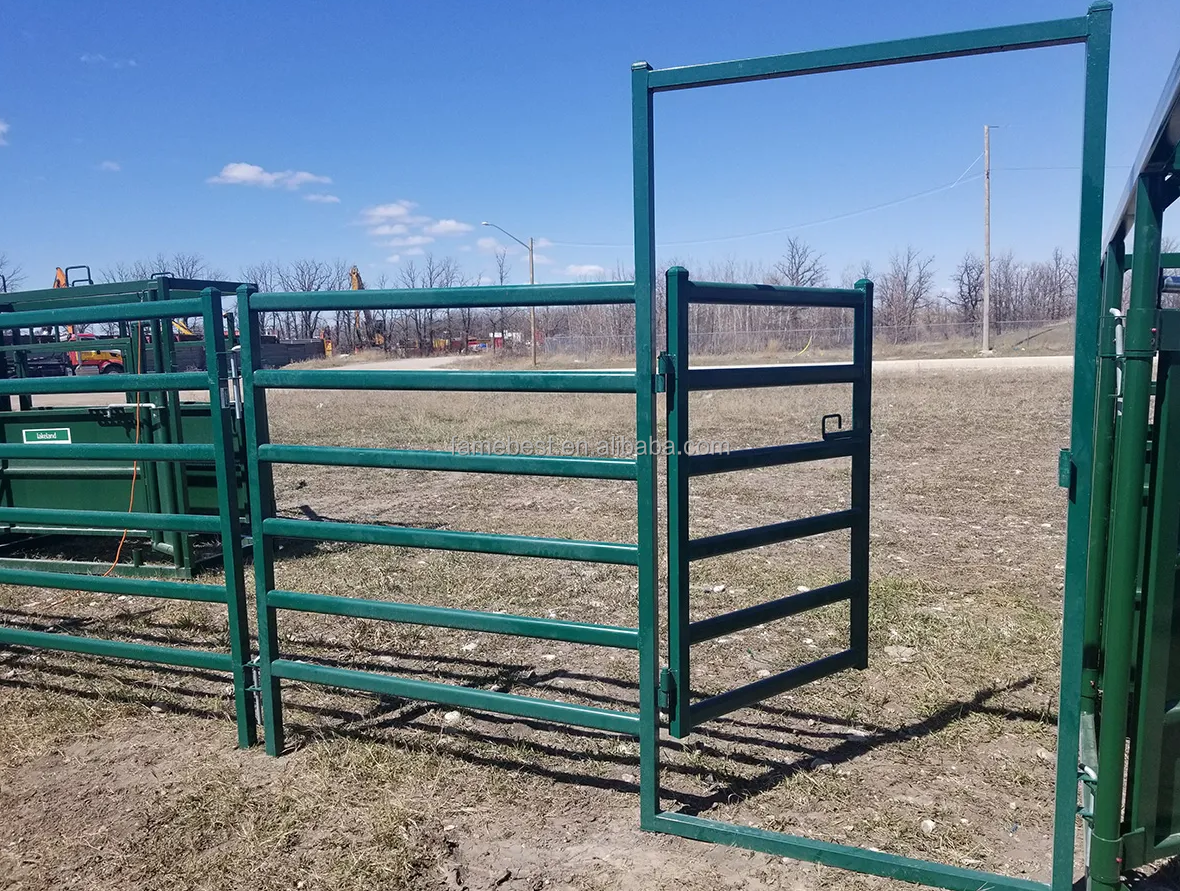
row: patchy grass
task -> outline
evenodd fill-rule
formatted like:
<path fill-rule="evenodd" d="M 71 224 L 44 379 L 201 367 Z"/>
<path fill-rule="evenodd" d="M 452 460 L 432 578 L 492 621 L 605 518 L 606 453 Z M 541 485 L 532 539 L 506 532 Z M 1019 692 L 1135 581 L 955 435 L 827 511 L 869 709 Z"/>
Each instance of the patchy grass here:
<path fill-rule="evenodd" d="M 14 844 L 0 845 L 0 874 L 18 875 L 21 888 L 56 888 L 73 879 L 93 887 L 305 888 L 719 888 L 885 888 L 888 882 L 637 832 L 638 747 L 626 737 L 291 683 L 286 686 L 291 754 L 280 760 L 233 750 L 232 706 L 223 676 L 15 649 L 0 653 L 0 807 L 22 827 Z M 821 681 L 715 722 L 663 747 L 665 807 L 1043 880 L 1048 868 L 1065 502 L 1055 483 L 1056 449 L 1068 439 L 1069 374 L 1030 371 L 888 376 L 875 382 L 871 666 Z M 636 488 L 630 483 L 292 466 L 275 469 L 282 515 L 633 542 Z M 631 568 L 404 549 L 288 542 L 279 550 L 279 587 L 625 625 L 636 622 L 636 576 Z M 635 654 L 550 642 L 283 612 L 279 645 L 288 657 L 621 709 L 637 707 Z M 634 408 L 626 397 L 277 392 L 270 402 L 275 441 L 450 449 L 452 439 L 632 436 Z M 225 618 L 217 607 L 0 587 L 0 617 L 15 624 L 210 648 L 226 643 Z M 691 500 L 694 537 L 834 509 L 847 501 L 846 460 L 696 479 Z M 693 617 L 711 615 L 838 579 L 847 571 L 847 538 L 834 534 L 693 564 Z M 848 610 L 837 605 L 694 647 L 694 688 L 713 693 L 843 648 Z M 691 404 L 696 439 L 725 438 L 731 449 L 818 438 L 821 415 L 849 409 L 848 387 L 696 395 Z"/>

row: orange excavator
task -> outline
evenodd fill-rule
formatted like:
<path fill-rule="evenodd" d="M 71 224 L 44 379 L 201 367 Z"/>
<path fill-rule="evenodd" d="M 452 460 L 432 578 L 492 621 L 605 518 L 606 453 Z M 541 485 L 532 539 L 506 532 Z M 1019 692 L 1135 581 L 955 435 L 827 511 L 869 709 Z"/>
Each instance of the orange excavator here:
<path fill-rule="evenodd" d="M 375 318 L 370 310 L 366 309 L 362 310 L 354 310 L 354 329 L 355 339 L 358 346 L 373 347 L 383 347 L 385 342 L 383 321 Z M 350 289 L 356 291 L 364 290 L 365 286 L 360 274 L 358 267 L 354 265 L 349 271 Z"/>

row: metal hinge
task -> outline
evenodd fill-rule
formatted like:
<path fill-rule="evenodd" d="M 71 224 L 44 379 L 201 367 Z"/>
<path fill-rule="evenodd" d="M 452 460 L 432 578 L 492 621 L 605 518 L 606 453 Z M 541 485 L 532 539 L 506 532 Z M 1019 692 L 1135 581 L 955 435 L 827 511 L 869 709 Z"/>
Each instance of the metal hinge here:
<path fill-rule="evenodd" d="M 657 373 L 654 379 L 655 393 L 673 393 L 675 385 L 675 357 L 666 351 L 661 351 L 657 358 Z"/>
<path fill-rule="evenodd" d="M 1064 448 L 1059 451 L 1058 470 L 1058 482 L 1060 487 L 1068 489 L 1071 497 L 1072 498 L 1076 481 L 1076 470 L 1072 460 L 1072 455 L 1070 449 Z"/>
<path fill-rule="evenodd" d="M 665 666 L 661 668 L 658 701 L 659 708 L 666 713 L 669 721 L 675 720 L 676 690 L 676 680 L 670 668 Z"/>
<path fill-rule="evenodd" d="M 259 660 L 256 656 L 245 665 L 249 685 L 244 689 L 252 696 L 256 720 L 259 724 L 263 724 L 263 713 L 261 697 L 260 664 Z"/>

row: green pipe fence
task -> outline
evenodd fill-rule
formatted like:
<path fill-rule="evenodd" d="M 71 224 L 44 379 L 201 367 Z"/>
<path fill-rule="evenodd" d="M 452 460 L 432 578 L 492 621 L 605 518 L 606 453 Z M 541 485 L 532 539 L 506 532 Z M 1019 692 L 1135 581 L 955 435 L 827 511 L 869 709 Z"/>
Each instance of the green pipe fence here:
<path fill-rule="evenodd" d="M 505 391 L 524 392 L 627 393 L 636 397 L 638 426 L 651 425 L 654 389 L 641 371 L 514 372 L 339 370 L 262 370 L 260 362 L 260 313 L 289 310 L 550 305 L 595 303 L 625 305 L 634 303 L 633 284 L 256 294 L 250 287 L 239 288 L 247 459 L 250 478 L 256 588 L 259 620 L 259 665 L 267 752 L 278 755 L 284 748 L 281 680 L 295 680 L 405 697 L 638 735 L 642 724 L 640 715 L 498 692 L 476 690 L 337 667 L 310 664 L 281 657 L 278 640 L 279 609 L 524 636 L 639 651 L 645 659 L 639 629 L 368 599 L 276 590 L 274 580 L 274 541 L 281 538 L 423 548 L 639 566 L 648 557 L 643 545 L 353 523 L 283 519 L 274 515 L 273 464 L 289 463 L 372 468 L 390 468 L 653 481 L 644 474 L 645 457 L 632 460 L 525 456 L 488 456 L 436 451 L 270 444 L 266 390 L 271 389 Z M 654 599 L 654 572 L 641 573 L 641 601 Z M 651 495 L 640 483 L 640 500 Z"/>
<path fill-rule="evenodd" d="M 229 653 L 212 652 L 0 625 L 0 644 L 224 672 L 232 674 L 239 745 L 248 746 L 256 742 L 256 723 L 251 694 L 251 653 L 243 571 L 242 538 L 234 477 L 234 453 L 230 410 L 224 397 L 227 384 L 227 350 L 222 330 L 220 291 L 208 288 L 197 299 L 102 305 L 94 302 L 83 310 L 66 308 L 0 313 L 0 328 L 48 326 L 82 317 L 92 322 L 121 321 L 143 322 L 171 318 L 183 304 L 187 315 L 201 314 L 206 332 L 207 372 L 75 376 L 60 378 L 27 378 L 0 380 L 0 394 L 93 394 L 130 390 L 132 400 L 150 390 L 172 391 L 199 387 L 209 392 L 212 442 L 203 444 L 167 443 L 108 444 L 104 443 L 19 444 L 7 443 L 0 446 L 0 459 L 35 458 L 66 462 L 84 459 L 212 464 L 216 478 L 218 513 L 213 516 L 159 510 L 121 512 L 81 508 L 40 508 L 0 507 L 0 524 L 24 524 L 49 531 L 106 530 L 149 530 L 178 533 L 201 533 L 220 536 L 225 583 L 221 585 L 55 571 L 0 565 L 0 583 L 63 590 L 224 604 L 229 626 Z M 78 500 L 84 503 L 86 492 L 78 492 Z"/>

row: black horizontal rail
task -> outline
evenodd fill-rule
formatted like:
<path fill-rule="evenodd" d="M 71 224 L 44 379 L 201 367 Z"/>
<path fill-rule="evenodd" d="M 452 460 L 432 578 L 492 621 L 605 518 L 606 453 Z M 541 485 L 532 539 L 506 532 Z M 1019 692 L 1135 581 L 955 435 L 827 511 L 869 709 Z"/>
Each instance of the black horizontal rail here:
<path fill-rule="evenodd" d="M 846 601 L 856 593 L 856 586 L 850 581 L 844 581 L 807 591 L 793 594 L 749 607 L 690 623 L 689 628 L 690 643 L 697 643 L 717 638 L 723 635 L 742 631 L 758 625 L 782 619 L 818 607 Z"/>
<path fill-rule="evenodd" d="M 692 561 L 779 543 L 850 528 L 857 515 L 857 511 L 849 509 L 830 513 L 690 540 L 688 544 L 688 559 Z"/>
<path fill-rule="evenodd" d="M 724 453 L 691 455 L 687 456 L 689 476 L 699 476 L 727 472 L 772 467 L 828 459 L 851 457 L 862 444 L 858 437 L 844 435 L 827 440 L 745 449 Z"/>
<path fill-rule="evenodd" d="M 854 383 L 862 379 L 864 373 L 861 366 L 849 363 L 760 366 L 735 366 L 690 368 L 687 373 L 686 386 L 691 391 L 720 390 L 787 386 Z"/>

